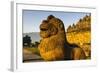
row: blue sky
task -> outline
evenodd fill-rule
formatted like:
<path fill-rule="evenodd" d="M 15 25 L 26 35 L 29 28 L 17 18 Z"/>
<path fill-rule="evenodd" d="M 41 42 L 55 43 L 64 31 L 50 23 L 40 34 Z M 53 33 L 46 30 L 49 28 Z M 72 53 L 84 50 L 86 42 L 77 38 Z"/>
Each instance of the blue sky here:
<path fill-rule="evenodd" d="M 68 26 L 73 24 L 74 23 L 78 22 L 79 19 L 84 17 L 85 15 L 89 15 L 89 13 L 77 12 L 62 12 L 58 11 L 60 12 L 52 11 L 43 11 L 29 10 L 23 10 L 23 33 L 35 32 L 39 32 L 40 31 L 39 27 L 42 21 L 42 20 L 46 19 L 50 14 L 51 16 L 51 14 L 60 19 L 63 21 L 65 28 L 66 30 Z"/>

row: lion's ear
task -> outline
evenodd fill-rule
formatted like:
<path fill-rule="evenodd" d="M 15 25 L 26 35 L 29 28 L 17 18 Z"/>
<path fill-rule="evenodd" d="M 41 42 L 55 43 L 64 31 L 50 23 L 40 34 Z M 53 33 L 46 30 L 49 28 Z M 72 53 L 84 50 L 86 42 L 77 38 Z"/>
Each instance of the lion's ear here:
<path fill-rule="evenodd" d="M 54 15 L 49 15 L 47 18 L 47 20 L 49 20 L 56 17 L 52 16 Z"/>
<path fill-rule="evenodd" d="M 64 29 L 64 28 L 63 24 L 59 24 L 59 29 Z"/>

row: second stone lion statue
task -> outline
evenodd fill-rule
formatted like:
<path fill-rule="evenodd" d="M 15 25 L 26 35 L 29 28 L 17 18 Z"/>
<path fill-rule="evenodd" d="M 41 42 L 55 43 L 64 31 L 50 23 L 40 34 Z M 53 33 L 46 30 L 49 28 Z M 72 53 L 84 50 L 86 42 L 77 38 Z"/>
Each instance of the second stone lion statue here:
<path fill-rule="evenodd" d="M 41 57 L 45 60 L 47 61 L 62 60 L 76 60 L 85 59 L 86 57 L 84 52 L 80 47 L 76 46 L 72 47 L 74 45 L 72 45 L 67 42 L 65 30 L 63 21 L 58 18 L 54 17 L 53 15 L 49 15 L 45 21 L 44 19 L 40 25 L 40 35 L 42 38 L 42 39 L 39 46 L 38 46 L 40 53 Z"/>

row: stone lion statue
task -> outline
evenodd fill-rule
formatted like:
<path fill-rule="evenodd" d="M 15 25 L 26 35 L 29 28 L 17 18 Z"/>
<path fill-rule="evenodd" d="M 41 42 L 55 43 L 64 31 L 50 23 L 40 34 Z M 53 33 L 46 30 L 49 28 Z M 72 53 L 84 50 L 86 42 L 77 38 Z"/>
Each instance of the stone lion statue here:
<path fill-rule="evenodd" d="M 44 19 L 40 25 L 40 35 L 42 38 L 42 39 L 38 47 L 40 52 L 41 57 L 45 60 L 47 61 L 62 60 L 75 60 L 84 59 L 86 58 L 85 54 L 81 48 L 77 46 L 74 45 L 74 46 L 68 43 L 66 39 L 66 37 L 64 25 L 63 21 L 58 18 L 54 17 L 53 15 L 49 15 L 45 21 Z"/>

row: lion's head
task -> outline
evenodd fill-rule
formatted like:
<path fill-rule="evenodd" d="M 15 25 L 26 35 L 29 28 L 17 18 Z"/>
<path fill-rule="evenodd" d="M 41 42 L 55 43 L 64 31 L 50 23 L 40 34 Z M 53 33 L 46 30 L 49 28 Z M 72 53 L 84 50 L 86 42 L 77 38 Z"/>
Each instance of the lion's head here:
<path fill-rule="evenodd" d="M 63 22 L 59 19 L 53 16 L 54 15 L 49 15 L 46 20 L 43 20 L 41 25 L 40 26 L 40 36 L 43 38 L 47 38 L 51 36 L 55 35 L 61 32 L 64 32 L 65 31 Z"/>

